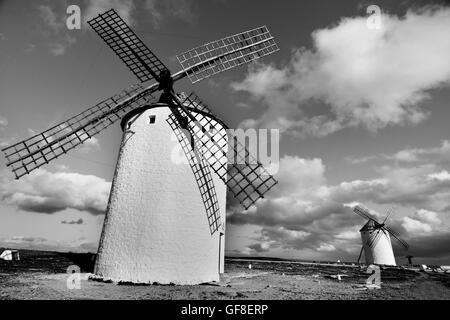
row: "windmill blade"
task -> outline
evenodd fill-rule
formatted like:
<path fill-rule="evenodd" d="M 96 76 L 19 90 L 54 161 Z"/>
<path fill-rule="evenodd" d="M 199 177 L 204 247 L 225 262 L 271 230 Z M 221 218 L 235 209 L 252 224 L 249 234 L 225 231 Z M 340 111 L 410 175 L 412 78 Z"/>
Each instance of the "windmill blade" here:
<path fill-rule="evenodd" d="M 219 204 L 213 180 L 208 163 L 205 159 L 201 150 L 196 140 L 192 141 L 192 134 L 188 138 L 182 128 L 175 115 L 172 113 L 167 120 L 181 146 L 195 177 L 198 186 L 200 191 L 201 197 L 205 207 L 207 217 L 211 235 L 218 231 L 221 226 L 221 217 Z M 192 142 L 194 142 L 194 148 L 192 148 Z"/>
<path fill-rule="evenodd" d="M 387 212 L 386 218 L 384 219 L 383 224 L 384 225 L 394 211 L 394 207 L 390 207 Z"/>
<path fill-rule="evenodd" d="M 141 85 L 134 85 L 118 94 L 105 100 L 75 116 L 43 132 L 25 140 L 2 149 L 5 155 L 7 161 L 6 165 L 10 166 L 17 179 L 48 163 L 66 153 L 101 132 L 120 119 L 128 112 L 148 102 L 148 99 L 153 98 L 150 93 L 155 90 L 155 86 L 144 90 Z"/>
<path fill-rule="evenodd" d="M 405 241 L 401 239 L 397 232 L 396 232 L 391 228 L 385 225 L 383 228 L 393 237 L 407 250 L 409 248 L 409 244 Z"/>
<path fill-rule="evenodd" d="M 212 113 L 210 109 L 204 104 L 196 94 L 192 92 L 189 96 L 182 94 L 177 96 L 188 111 L 194 111 L 196 122 L 191 122 L 191 129 L 194 135 L 199 141 L 203 149 L 205 158 L 216 174 L 225 182 L 224 176 L 226 180 L 228 160 L 228 134 L 226 124 Z M 221 128 L 217 128 L 214 122 L 218 122 Z"/>
<path fill-rule="evenodd" d="M 159 82 L 159 75 L 161 71 L 168 69 L 131 29 L 117 13 L 114 9 L 111 9 L 88 21 L 88 23 L 93 29 L 108 45 L 119 57 L 142 83 L 154 79 Z"/>
<path fill-rule="evenodd" d="M 369 248 L 373 248 L 378 242 L 381 237 L 382 233 L 381 229 L 378 229 L 374 232 L 376 232 L 376 234 L 368 240 L 367 245 Z"/>
<path fill-rule="evenodd" d="M 211 76 L 271 54 L 279 50 L 266 25 L 258 28 L 253 29 L 206 44 L 177 55 L 177 58 L 182 68 L 193 84 Z"/>
<path fill-rule="evenodd" d="M 367 219 L 375 221 L 378 224 L 380 224 L 378 220 L 370 214 L 370 212 L 365 208 L 359 205 L 356 205 L 353 209 L 353 211 L 362 217 Z"/>
<path fill-rule="evenodd" d="M 213 170 L 227 186 L 228 188 L 239 201 L 246 210 L 278 183 L 273 176 L 269 174 L 262 164 L 257 161 L 249 152 L 245 146 L 241 143 L 236 136 L 228 137 L 227 126 L 219 119 L 220 124 L 224 126 L 223 130 L 218 130 L 211 134 L 206 128 L 210 127 L 212 123 L 211 117 L 205 116 L 205 114 L 214 115 L 211 111 L 193 92 L 180 103 L 185 107 L 184 116 L 187 116 L 186 111 L 191 110 L 199 110 L 194 119 L 189 118 L 189 126 L 194 136 L 200 143 L 204 152 L 205 158 Z M 232 154 L 232 162 L 228 161 L 227 154 Z M 232 150 L 228 150 L 231 144 Z"/>

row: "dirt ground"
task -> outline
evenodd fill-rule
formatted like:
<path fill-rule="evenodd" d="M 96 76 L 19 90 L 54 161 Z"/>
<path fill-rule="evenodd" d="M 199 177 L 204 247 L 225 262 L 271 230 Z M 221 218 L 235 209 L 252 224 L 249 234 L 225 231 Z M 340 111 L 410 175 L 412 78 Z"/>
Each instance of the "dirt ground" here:
<path fill-rule="evenodd" d="M 220 283 L 216 283 L 193 286 L 159 285 L 137 285 L 106 283 L 87 279 L 92 267 L 92 259 L 85 256 L 73 254 L 37 253 L 22 254 L 22 261 L 12 262 L 0 261 L 0 299 L 131 299 L 155 299 L 159 300 L 172 299 L 203 300 L 201 299 L 278 300 L 292 299 L 299 300 L 322 299 L 387 299 L 391 300 L 418 299 L 450 299 L 450 274 L 385 269 L 381 271 L 381 289 L 367 289 L 364 285 L 368 276 L 363 268 L 352 266 L 305 264 L 290 262 L 226 260 L 226 272 L 222 277 Z M 79 289 L 68 289 L 67 280 L 69 276 L 66 272 L 68 266 L 73 264 L 80 265 L 82 273 Z M 342 273 L 342 280 L 338 281 L 334 276 Z M 248 269 L 251 262 L 252 268 Z"/>

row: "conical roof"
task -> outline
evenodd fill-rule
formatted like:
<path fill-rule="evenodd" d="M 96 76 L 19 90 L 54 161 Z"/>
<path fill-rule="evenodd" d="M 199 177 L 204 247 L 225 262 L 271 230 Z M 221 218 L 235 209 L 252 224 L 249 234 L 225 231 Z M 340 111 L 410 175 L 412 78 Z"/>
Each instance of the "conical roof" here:
<path fill-rule="evenodd" d="M 367 231 L 371 231 L 375 230 L 378 224 L 373 220 L 371 219 L 369 219 L 367 223 L 360 229 L 360 232 Z"/>

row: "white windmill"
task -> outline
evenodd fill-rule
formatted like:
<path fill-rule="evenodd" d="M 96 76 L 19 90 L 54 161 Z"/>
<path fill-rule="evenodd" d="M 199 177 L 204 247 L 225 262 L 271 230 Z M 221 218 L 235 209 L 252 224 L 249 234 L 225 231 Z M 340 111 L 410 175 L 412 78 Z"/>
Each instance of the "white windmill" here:
<path fill-rule="evenodd" d="M 178 55 L 182 70 L 172 75 L 168 69 L 126 24 L 112 8 L 90 20 L 89 24 L 121 59 L 141 82 L 154 82 L 146 86 L 138 84 L 37 135 L 2 150 L 17 179 L 66 153 L 120 120 L 124 132 L 103 227 L 94 273 L 104 279 L 145 283 L 162 283 L 193 284 L 219 280 L 219 274 L 223 272 L 226 192 L 227 187 L 246 209 L 250 207 L 278 182 L 251 156 L 245 146 L 227 131 L 228 127 L 207 108 L 194 93 L 188 96 L 176 94 L 173 88 L 174 82 L 187 76 L 193 84 L 216 74 L 270 54 L 279 50 L 268 29 L 264 26 L 212 42 Z M 181 165 L 174 161 L 175 145 L 183 151 L 187 164 Z M 159 102 L 149 104 L 155 91 L 162 91 Z M 170 141 L 175 134 L 176 140 Z"/>
<path fill-rule="evenodd" d="M 370 214 L 369 210 L 360 205 L 356 205 L 353 210 L 356 213 L 362 217 L 368 219 L 367 223 L 363 227 L 360 231 L 362 242 L 362 248 L 357 261 L 359 263 L 363 250 L 365 255 L 366 264 L 392 265 L 395 266 L 396 264 L 391 241 L 391 236 L 394 238 L 407 250 L 409 246 L 405 241 L 401 239 L 397 233 L 391 228 L 386 225 L 386 222 L 392 211 L 390 211 L 384 221 L 380 222 Z"/>

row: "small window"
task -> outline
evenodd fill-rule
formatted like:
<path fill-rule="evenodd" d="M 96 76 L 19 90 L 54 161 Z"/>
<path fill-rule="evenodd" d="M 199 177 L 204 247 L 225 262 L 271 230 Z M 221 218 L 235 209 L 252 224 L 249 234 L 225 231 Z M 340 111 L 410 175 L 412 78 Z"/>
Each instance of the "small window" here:
<path fill-rule="evenodd" d="M 150 121 L 150 124 L 154 124 L 156 120 L 156 117 L 157 116 L 153 115 L 149 117 Z"/>

